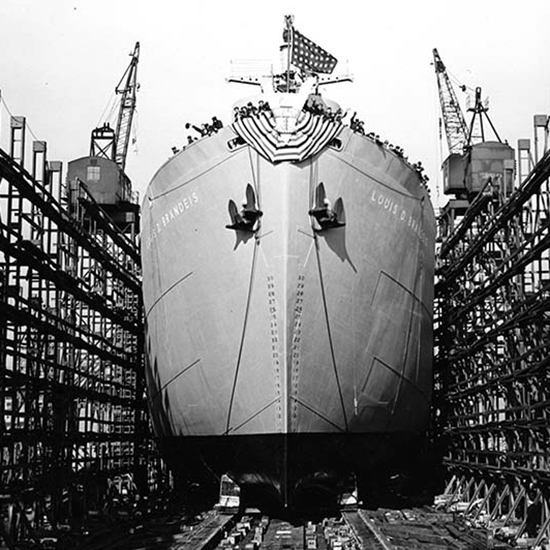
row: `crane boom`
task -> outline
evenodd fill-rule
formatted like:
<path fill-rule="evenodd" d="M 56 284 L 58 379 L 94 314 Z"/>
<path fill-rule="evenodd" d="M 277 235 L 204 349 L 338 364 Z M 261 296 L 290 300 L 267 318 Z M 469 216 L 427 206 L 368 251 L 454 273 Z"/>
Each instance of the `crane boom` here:
<path fill-rule="evenodd" d="M 450 81 L 445 66 L 440 57 L 438 51 L 434 47 L 433 51 L 434 63 L 438 86 L 439 96 L 449 151 L 449 153 L 462 153 L 465 146 L 467 145 L 469 132 L 465 119 Z"/>
<path fill-rule="evenodd" d="M 115 135 L 114 161 L 124 172 L 130 136 L 131 125 L 136 105 L 136 94 L 138 86 L 137 81 L 137 67 L 139 59 L 140 43 L 136 42 L 131 61 L 129 65 L 116 88 L 116 94 L 122 94 Z"/>

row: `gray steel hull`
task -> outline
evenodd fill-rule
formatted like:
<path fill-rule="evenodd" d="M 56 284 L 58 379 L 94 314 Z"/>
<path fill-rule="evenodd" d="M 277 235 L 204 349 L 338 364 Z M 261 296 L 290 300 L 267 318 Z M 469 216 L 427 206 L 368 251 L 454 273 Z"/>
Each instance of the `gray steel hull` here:
<path fill-rule="evenodd" d="M 225 460 L 211 459 L 218 474 L 228 470 L 237 480 L 253 479 L 250 469 L 261 446 L 252 446 L 250 461 L 230 460 L 232 437 L 314 435 L 321 442 L 323 435 L 378 440 L 392 434 L 395 442 L 424 434 L 428 425 L 432 380 L 432 315 L 435 220 L 429 199 L 414 170 L 394 154 L 345 128 L 340 132 L 341 148 L 326 147 L 320 154 L 299 163 L 283 162 L 272 164 L 247 145 L 231 150 L 227 144 L 235 135 L 230 127 L 187 148 L 165 164 L 151 181 L 143 207 L 142 253 L 147 332 L 149 404 L 156 433 L 161 438 L 188 438 L 182 447 L 188 452 L 201 447 L 199 440 L 218 441 Z M 247 183 L 254 187 L 263 216 L 257 233 L 229 230 L 228 200 L 243 201 Z M 319 231 L 308 211 L 312 208 L 316 186 L 323 181 L 329 199 L 343 198 L 346 226 Z M 285 505 L 301 480 L 287 472 L 307 471 L 292 460 L 301 460 L 299 455 L 273 457 L 282 466 L 269 470 L 268 479 Z M 327 469 L 323 460 L 311 465 L 312 471 Z"/>

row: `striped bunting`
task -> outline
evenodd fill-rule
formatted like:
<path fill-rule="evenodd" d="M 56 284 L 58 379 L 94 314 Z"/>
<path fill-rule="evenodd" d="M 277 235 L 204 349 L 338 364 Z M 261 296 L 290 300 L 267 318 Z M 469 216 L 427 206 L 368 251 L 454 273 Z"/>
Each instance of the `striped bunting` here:
<path fill-rule="evenodd" d="M 260 154 L 272 162 L 289 161 L 299 162 L 321 151 L 340 131 L 342 127 L 342 122 L 324 119 L 321 115 L 314 115 L 310 112 L 302 111 L 293 133 L 280 133 L 276 128 L 276 121 L 272 114 L 261 113 L 256 115 L 242 117 L 232 124 L 237 134 Z"/>

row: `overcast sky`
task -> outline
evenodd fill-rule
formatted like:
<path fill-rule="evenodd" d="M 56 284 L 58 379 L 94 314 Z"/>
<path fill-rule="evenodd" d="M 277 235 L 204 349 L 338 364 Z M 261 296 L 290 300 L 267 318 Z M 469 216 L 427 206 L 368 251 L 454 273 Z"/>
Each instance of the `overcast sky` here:
<path fill-rule="evenodd" d="M 357 112 L 370 130 L 403 147 L 411 160 L 422 160 L 433 183 L 440 182 L 439 167 L 446 153 L 446 143 L 440 144 L 438 132 L 439 105 L 431 50 L 436 47 L 447 67 L 457 81 L 473 88 L 479 85 L 490 99 L 490 115 L 501 136 L 515 146 L 518 138 L 532 137 L 532 115 L 550 113 L 550 2 L 546 0 L 503 1 L 487 0 L 451 2 L 446 0 L 340 1 L 334 2 L 280 0 L 276 2 L 237 0 L 216 1 L 122 0 L 0 0 L 0 92 L 13 115 L 25 115 L 32 133 L 29 137 L 48 141 L 49 159 L 68 161 L 88 154 L 90 131 L 98 125 L 130 58 L 136 40 L 142 44 L 137 77 L 140 83 L 134 127 L 137 141 L 128 156 L 127 171 L 141 196 L 157 168 L 171 155 L 171 147 L 185 143 L 185 122 L 201 123 L 216 115 L 228 124 L 234 101 L 255 91 L 245 86 L 226 83 L 231 59 L 276 59 L 286 13 L 295 15 L 295 28 L 340 59 L 335 72 L 346 69 L 346 59 L 356 82 L 326 87 L 326 96 Z M 8 118 L 5 107 L 1 108 L 0 146 L 8 148 Z M 463 106 L 466 95 L 455 88 Z"/>

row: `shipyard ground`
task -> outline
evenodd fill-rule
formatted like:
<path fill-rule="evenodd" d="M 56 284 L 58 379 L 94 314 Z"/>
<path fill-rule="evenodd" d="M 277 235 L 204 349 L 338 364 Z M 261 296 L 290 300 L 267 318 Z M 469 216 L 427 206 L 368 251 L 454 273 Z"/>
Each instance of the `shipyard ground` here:
<path fill-rule="evenodd" d="M 174 507 L 145 518 L 120 515 L 114 517 L 111 525 L 91 523 L 85 535 L 64 541 L 84 550 L 279 550 L 285 549 L 302 550 L 413 550 L 417 549 L 444 550 L 450 549 L 467 550 L 494 548 L 504 550 L 513 547 L 509 544 L 518 527 L 500 528 L 494 525 L 490 528 L 473 519 L 474 513 L 459 512 L 455 509 L 447 510 L 441 505 L 397 509 L 381 508 L 374 510 L 361 509 L 341 512 L 322 518 L 290 521 L 261 514 L 256 509 L 249 509 L 235 514 L 221 513 L 215 510 L 192 512 Z M 517 544 L 524 547 L 534 540 L 523 537 Z M 50 548 L 56 548 L 52 536 Z"/>

